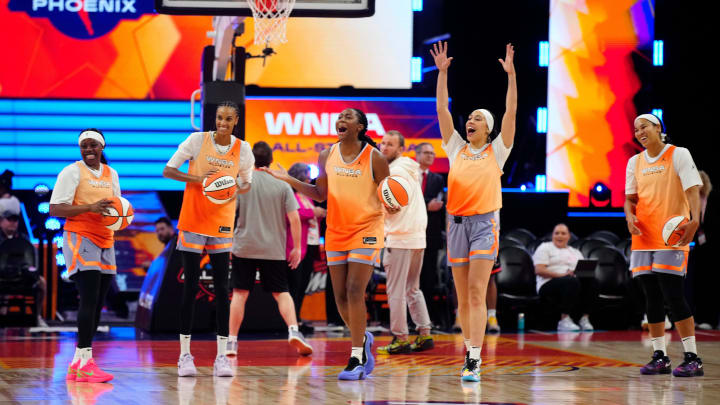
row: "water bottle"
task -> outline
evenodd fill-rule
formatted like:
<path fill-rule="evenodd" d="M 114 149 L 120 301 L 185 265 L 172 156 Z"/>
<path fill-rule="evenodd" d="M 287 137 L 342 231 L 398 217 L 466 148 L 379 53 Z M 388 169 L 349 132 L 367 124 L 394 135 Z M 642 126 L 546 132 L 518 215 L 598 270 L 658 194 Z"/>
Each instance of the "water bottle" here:
<path fill-rule="evenodd" d="M 525 317 L 524 313 L 519 313 L 518 316 L 517 330 L 521 333 L 524 332 L 525 326 Z"/>

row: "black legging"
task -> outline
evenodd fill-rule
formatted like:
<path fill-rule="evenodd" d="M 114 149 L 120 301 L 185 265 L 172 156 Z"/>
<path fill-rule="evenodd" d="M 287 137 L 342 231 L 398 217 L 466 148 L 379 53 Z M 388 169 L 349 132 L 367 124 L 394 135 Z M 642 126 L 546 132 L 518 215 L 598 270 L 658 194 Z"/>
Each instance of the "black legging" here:
<path fill-rule="evenodd" d="M 670 310 L 670 319 L 674 322 L 682 321 L 688 318 L 692 315 L 684 295 L 684 277 L 676 275 L 663 273 L 653 272 L 653 273 L 641 275 L 637 277 L 645 294 L 647 317 L 649 323 L 657 323 L 664 322 L 665 316 L 665 303 L 667 303 Z"/>
<path fill-rule="evenodd" d="M 92 346 L 92 340 L 99 324 L 100 316 L 103 305 L 114 276 L 110 274 L 103 274 L 99 271 L 95 270 L 78 271 L 71 279 L 75 282 L 80 298 L 79 308 L 77 317 L 78 329 L 78 333 L 77 348 L 88 348 Z"/>
<path fill-rule="evenodd" d="M 563 314 L 579 315 L 591 313 L 597 296 L 597 286 L 595 280 L 591 278 L 580 278 L 572 276 L 565 276 L 563 277 L 553 278 L 542 285 L 539 291 L 539 295 L 545 300 L 547 300 L 556 305 Z"/>
<path fill-rule="evenodd" d="M 319 256 L 319 245 L 308 245 L 305 257 L 303 259 L 297 268 L 293 270 L 288 266 L 288 280 L 289 292 L 293 299 L 295 307 L 297 320 L 300 321 L 300 316 L 302 304 L 305 296 L 305 292 L 309 283 L 312 274 L 314 270 L 314 262 Z"/>
<path fill-rule="evenodd" d="M 194 319 L 195 299 L 199 286 L 200 264 L 201 254 L 197 253 L 182 251 L 182 255 L 184 278 L 183 294 L 180 313 L 180 334 L 189 335 L 191 334 Z M 209 255 L 212 267 L 214 288 L 216 304 L 216 314 L 217 332 L 218 336 L 223 336 L 227 337 L 229 333 L 229 304 L 228 275 L 230 258 L 228 253 L 218 253 Z"/>

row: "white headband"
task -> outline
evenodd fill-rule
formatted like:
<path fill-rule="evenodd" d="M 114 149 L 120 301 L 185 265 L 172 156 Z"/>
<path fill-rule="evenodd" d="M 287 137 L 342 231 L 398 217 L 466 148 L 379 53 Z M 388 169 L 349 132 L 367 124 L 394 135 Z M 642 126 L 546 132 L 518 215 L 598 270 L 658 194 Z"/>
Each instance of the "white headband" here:
<path fill-rule="evenodd" d="M 479 109 L 479 111 L 483 114 L 487 124 L 488 128 L 488 132 L 491 133 L 493 129 L 494 125 L 494 120 L 492 115 L 488 110 L 484 109 Z"/>
<path fill-rule="evenodd" d="M 656 125 L 660 125 L 662 128 L 662 125 L 657 116 L 656 116 L 652 114 L 642 114 L 635 118 L 634 123 L 635 124 L 637 124 L 638 120 L 643 119 L 647 120 Z"/>
<path fill-rule="evenodd" d="M 634 125 L 636 125 L 638 121 L 638 120 L 643 119 L 647 120 L 652 123 L 661 127 L 661 132 L 660 136 L 662 141 L 665 142 L 665 140 L 667 136 L 663 131 L 662 133 L 663 128 L 663 124 L 661 122 L 658 118 L 658 117 L 652 114 L 642 114 L 637 117 L 636 117 L 634 121 Z"/>
<path fill-rule="evenodd" d="M 105 141 L 102 135 L 99 133 L 95 131 L 85 131 L 80 134 L 78 142 L 78 145 L 81 145 L 82 141 L 86 139 L 93 139 L 100 143 L 104 148 L 105 144 Z"/>

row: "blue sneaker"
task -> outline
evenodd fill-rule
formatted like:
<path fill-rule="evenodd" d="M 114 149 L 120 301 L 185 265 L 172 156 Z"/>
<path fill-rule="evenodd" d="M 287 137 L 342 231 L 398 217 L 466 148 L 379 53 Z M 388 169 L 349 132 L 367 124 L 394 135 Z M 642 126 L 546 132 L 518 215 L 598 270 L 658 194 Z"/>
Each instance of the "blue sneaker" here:
<path fill-rule="evenodd" d="M 366 374 L 369 375 L 373 370 L 375 365 L 375 361 L 374 357 L 372 353 L 372 346 L 374 341 L 374 337 L 372 333 L 365 330 L 365 338 L 363 354 L 364 360 L 365 360 L 363 364 L 365 369 Z"/>
<path fill-rule="evenodd" d="M 364 366 L 360 362 L 357 358 L 351 357 L 346 368 L 338 375 L 338 380 L 361 380 L 365 379 L 366 375 L 366 371 Z"/>
<path fill-rule="evenodd" d="M 479 373 L 480 369 L 479 365 L 479 361 L 475 359 L 467 359 L 466 363 L 461 372 L 461 380 L 471 382 L 480 382 L 480 377 Z"/>

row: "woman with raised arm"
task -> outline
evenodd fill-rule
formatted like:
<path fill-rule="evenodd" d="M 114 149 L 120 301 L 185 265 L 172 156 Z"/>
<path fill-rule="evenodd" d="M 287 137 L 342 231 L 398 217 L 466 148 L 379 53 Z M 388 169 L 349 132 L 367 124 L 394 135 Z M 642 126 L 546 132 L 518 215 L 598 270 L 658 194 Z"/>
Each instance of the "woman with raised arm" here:
<path fill-rule="evenodd" d="M 450 217 L 447 236 L 448 250 L 448 263 L 451 267 L 458 298 L 458 314 L 466 347 L 465 363 L 460 375 L 463 381 L 480 381 L 481 352 L 487 320 L 486 292 L 494 261 L 498 253 L 498 234 L 493 212 L 502 207 L 501 183 L 502 169 L 512 149 L 515 133 L 515 118 L 517 107 L 517 92 L 515 68 L 513 63 L 514 47 L 507 43 L 505 59 L 498 59 L 508 78 L 508 87 L 506 97 L 506 109 L 501 122 L 500 134 L 497 136 L 494 115 L 485 109 L 477 109 L 471 113 L 465 125 L 467 141 L 455 129 L 450 111 L 447 84 L 448 70 L 453 59 L 447 56 L 447 43 L 439 42 L 434 44 L 431 53 L 439 72 L 437 82 L 437 112 L 442 138 L 442 147 L 446 151 L 450 165 L 448 180 L 448 195 L 447 210 Z"/>
<path fill-rule="evenodd" d="M 376 192 L 379 183 L 389 175 L 389 165 L 371 138 L 367 136 L 368 120 L 362 111 L 348 107 L 339 115 L 336 125 L 339 141 L 330 148 L 322 151 L 318 158 L 319 175 L 314 185 L 293 178 L 281 167 L 277 170 L 263 169 L 279 179 L 287 182 L 296 190 L 319 202 L 328 200 L 325 246 L 332 284 L 339 313 L 350 330 L 352 343 L 351 355 L 347 367 L 337 376 L 341 380 L 361 380 L 371 373 L 374 367 L 374 359 L 372 352 L 373 335 L 366 330 L 366 316 L 365 291 L 384 240 L 384 216 L 382 206 Z"/>
<path fill-rule="evenodd" d="M 670 360 L 666 353 L 665 330 L 665 304 L 669 305 L 671 318 L 681 338 L 684 350 L 684 361 L 671 372 L 677 377 L 700 376 L 704 374 L 702 361 L 697 355 L 694 318 L 685 299 L 683 282 L 686 274 L 689 246 L 699 226 L 700 210 L 699 190 L 703 183 L 689 151 L 667 143 L 661 120 L 653 114 L 643 114 L 634 119 L 635 137 L 645 150 L 629 159 L 626 169 L 626 201 L 624 205 L 628 229 L 632 236 L 630 266 L 633 277 L 637 277 L 645 294 L 649 331 L 654 351 L 651 361 L 641 368 L 640 373 L 648 375 L 669 374 L 671 370 Z M 678 227 L 683 231 L 683 235 L 675 246 L 666 246 L 662 233 L 666 221 L 673 216 L 682 216 L 688 219 L 687 223 Z"/>

